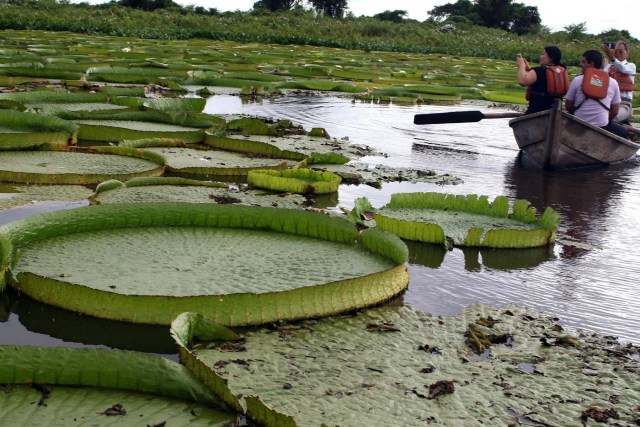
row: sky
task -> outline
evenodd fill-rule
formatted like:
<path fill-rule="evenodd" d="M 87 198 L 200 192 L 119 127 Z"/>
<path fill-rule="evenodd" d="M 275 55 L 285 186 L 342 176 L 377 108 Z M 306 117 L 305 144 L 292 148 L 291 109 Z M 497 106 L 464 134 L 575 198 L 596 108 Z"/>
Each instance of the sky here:
<path fill-rule="evenodd" d="M 514 0 L 514 2 L 537 7 L 543 24 L 553 31 L 559 31 L 568 25 L 586 23 L 587 33 L 597 34 L 610 29 L 628 30 L 634 38 L 640 38 L 640 30 L 637 23 L 637 15 L 631 11 L 636 10 L 637 0 L 617 0 L 607 8 L 587 0 Z M 370 16 L 388 10 L 407 10 L 409 18 L 424 21 L 428 16 L 427 12 L 435 7 L 448 3 L 455 3 L 456 0 L 348 0 L 348 10 L 356 16 L 366 15 Z M 202 6 L 206 8 L 215 8 L 221 12 L 238 10 L 245 11 L 251 9 L 256 0 L 173 0 L 184 6 L 189 5 Z M 104 3 L 108 0 L 71 0 L 75 3 L 86 1 L 92 4 Z"/>

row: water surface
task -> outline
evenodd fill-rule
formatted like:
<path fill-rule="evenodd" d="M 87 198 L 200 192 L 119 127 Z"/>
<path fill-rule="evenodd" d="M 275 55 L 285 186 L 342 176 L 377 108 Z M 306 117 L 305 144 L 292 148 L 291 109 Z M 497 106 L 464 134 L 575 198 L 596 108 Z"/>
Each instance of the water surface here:
<path fill-rule="evenodd" d="M 350 209 L 356 197 L 367 197 L 376 208 L 384 205 L 395 192 L 435 191 L 462 194 L 485 194 L 491 199 L 499 195 L 527 199 L 540 210 L 550 206 L 560 213 L 562 220 L 557 243 L 551 247 L 520 250 L 455 249 L 448 252 L 438 246 L 410 242 L 410 286 L 402 298 L 405 303 L 438 315 L 454 315 L 471 303 L 481 302 L 500 307 L 511 302 L 527 305 L 557 316 L 565 327 L 594 330 L 640 344 L 640 301 L 637 280 L 640 275 L 640 228 L 637 224 L 640 207 L 640 157 L 623 164 L 601 169 L 555 172 L 526 169 L 519 164 L 517 147 L 507 119 L 488 119 L 473 123 L 418 126 L 413 124 L 413 114 L 462 110 L 502 111 L 486 104 L 466 103 L 453 106 L 403 106 L 353 102 L 348 98 L 289 95 L 285 98 L 246 103 L 236 96 L 216 95 L 209 99 L 204 112 L 212 114 L 245 114 L 292 120 L 305 128 L 324 127 L 333 138 L 348 137 L 351 143 L 369 145 L 388 155 L 365 158 L 368 163 L 433 170 L 461 177 L 464 183 L 454 186 L 400 182 L 384 184 L 380 190 L 367 186 L 341 185 L 337 204 Z M 0 295 L 0 344 L 103 346 L 174 355 L 175 349 L 168 336 L 168 328 L 129 325 L 82 316 L 37 303 L 10 291 Z M 0 212 L 0 224 L 42 210 L 73 207 L 78 204 L 46 204 Z"/>

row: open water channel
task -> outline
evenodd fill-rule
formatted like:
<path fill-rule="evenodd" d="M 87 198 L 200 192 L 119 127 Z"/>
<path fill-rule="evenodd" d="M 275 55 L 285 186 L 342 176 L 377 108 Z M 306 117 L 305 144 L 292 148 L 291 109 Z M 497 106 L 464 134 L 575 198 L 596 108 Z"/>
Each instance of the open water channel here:
<path fill-rule="evenodd" d="M 411 283 L 402 298 L 404 303 L 437 315 L 454 315 L 470 303 L 479 302 L 500 306 L 513 302 L 534 307 L 543 312 L 556 315 L 566 328 L 594 330 L 640 345 L 640 225 L 640 156 L 624 164 L 605 168 L 557 172 L 528 169 L 519 164 L 517 147 L 507 119 L 488 119 L 474 123 L 419 126 L 413 124 L 413 114 L 465 110 L 489 110 L 489 105 L 471 103 L 452 106 L 401 106 L 353 102 L 345 97 L 291 96 L 258 102 L 243 102 L 238 96 L 216 95 L 209 99 L 204 112 L 212 114 L 245 114 L 291 120 L 307 129 L 323 126 L 333 138 L 348 137 L 351 143 L 368 145 L 388 155 L 362 159 L 368 163 L 430 170 L 459 177 L 463 182 L 458 185 L 419 184 L 399 182 L 385 184 L 379 189 L 363 185 L 341 185 L 338 204 L 350 210 L 356 197 L 367 197 L 374 207 L 382 207 L 395 192 L 435 191 L 459 194 L 484 194 L 491 199 L 500 195 L 528 200 L 541 211 L 548 205 L 560 213 L 562 220 L 556 244 L 551 247 L 525 250 L 445 250 L 437 246 L 409 242 Z M 0 344 L 103 346 L 173 355 L 176 349 L 164 327 L 136 326 L 82 316 L 36 303 L 11 291 L 0 295 Z M 32 208 L 0 213 L 0 224 L 33 212 Z"/>

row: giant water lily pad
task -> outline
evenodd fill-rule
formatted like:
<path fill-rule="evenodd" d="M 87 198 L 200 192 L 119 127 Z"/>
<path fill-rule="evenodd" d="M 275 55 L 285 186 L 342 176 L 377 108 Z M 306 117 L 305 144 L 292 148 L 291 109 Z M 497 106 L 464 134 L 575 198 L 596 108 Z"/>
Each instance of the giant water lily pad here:
<path fill-rule="evenodd" d="M 159 156 L 130 148 L 116 147 L 95 147 L 90 149 L 83 149 L 77 148 L 72 151 L 63 150 L 49 151 L 24 151 L 0 152 L 0 179 L 7 182 L 53 184 L 94 184 L 112 178 L 130 178 L 136 176 L 156 176 L 163 173 L 163 159 Z"/>
<path fill-rule="evenodd" d="M 438 193 L 402 193 L 392 195 L 391 201 L 377 212 L 375 216 L 377 226 L 398 235 L 403 238 L 431 243 L 448 243 L 465 246 L 479 246 L 499 248 L 518 248 L 544 246 L 555 241 L 555 233 L 560 216 L 548 207 L 540 218 L 536 217 L 536 211 L 526 200 L 515 200 L 511 213 L 508 198 L 501 196 L 490 203 L 487 196 L 467 195 L 457 195 Z"/>
<path fill-rule="evenodd" d="M 159 137 L 170 138 L 178 138 L 190 143 L 200 142 L 204 140 L 204 132 L 202 129 L 170 124 L 136 121 L 114 120 L 74 120 L 74 122 L 80 126 L 78 133 L 78 138 L 83 140 L 116 142 L 129 139 L 139 139 Z"/>
<path fill-rule="evenodd" d="M 117 425 L 129 424 L 158 425 L 169 420 L 173 423 L 187 425 L 227 426 L 236 416 L 216 408 L 225 406 L 208 389 L 183 366 L 163 358 L 139 353 L 98 349 L 47 348 L 40 347 L 0 346 L 0 355 L 3 361 L 0 371 L 0 419 L 4 425 Z"/>
<path fill-rule="evenodd" d="M 175 177 L 158 177 L 156 178 L 135 178 L 126 182 L 109 182 L 101 183 L 96 189 L 96 193 L 91 199 L 96 203 L 129 203 L 172 202 L 238 204 L 256 206 L 305 209 L 308 204 L 307 198 L 298 194 L 273 194 L 273 192 L 258 189 L 242 188 L 232 188 L 219 183 L 193 180 Z"/>
<path fill-rule="evenodd" d="M 31 113 L 0 109 L 0 150 L 14 149 L 19 148 L 34 147 L 45 143 L 62 145 L 75 143 L 78 130 L 78 125 L 52 116 L 43 116 Z"/>
<path fill-rule="evenodd" d="M 264 170 L 259 170 L 249 171 L 247 179 L 250 185 L 257 187 L 275 191 L 290 192 L 301 194 L 323 194 L 336 192 L 341 181 L 340 177 L 330 172 L 324 172 L 303 168 L 282 171 Z"/>
<path fill-rule="evenodd" d="M 21 184 L 7 185 L 0 185 L 0 209 L 9 209 L 24 205 L 45 201 L 87 201 L 92 194 L 92 190 L 84 186 L 76 185 L 25 185 Z"/>
<path fill-rule="evenodd" d="M 181 347 L 181 358 L 200 378 L 215 386 L 216 393 L 231 405 L 243 405 L 251 417 L 268 426 L 312 426 L 325 425 L 374 426 L 407 426 L 428 425 L 469 426 L 525 424 L 532 425 L 575 425 L 586 407 L 615 408 L 621 424 L 632 424 L 637 417 L 636 408 L 640 393 L 637 383 L 638 360 L 628 358 L 621 347 L 608 349 L 607 338 L 569 335 L 561 330 L 552 318 L 514 304 L 500 310 L 475 303 L 454 317 L 437 317 L 405 307 L 386 307 L 364 311 L 356 316 L 336 317 L 244 333 L 242 345 L 213 343 L 205 339 L 201 324 L 191 325 L 189 316 L 180 316 L 172 326 L 172 333 Z M 477 340 L 488 342 L 483 356 L 475 354 Z"/>
<path fill-rule="evenodd" d="M 205 143 L 210 146 L 226 150 L 242 152 L 301 160 L 308 157 L 313 158 L 315 163 L 334 163 L 341 164 L 368 155 L 378 155 L 379 153 L 369 148 L 351 144 L 346 140 L 341 140 L 303 135 L 282 136 L 278 137 L 262 135 L 218 135 L 207 133 Z"/>
<path fill-rule="evenodd" d="M 218 150 L 206 150 L 191 148 L 169 147 L 151 147 L 144 150 L 159 154 L 166 158 L 168 170 L 185 174 L 202 174 L 242 176 L 255 169 L 276 169 L 281 170 L 294 166 L 297 162 L 287 159 L 254 157 L 244 154 Z"/>
<path fill-rule="evenodd" d="M 226 205 L 152 203 L 102 205 L 39 215 L 5 225 L 0 230 L 5 270 L 11 269 L 12 285 L 39 301 L 100 317 L 144 323 L 168 324 L 178 314 L 185 311 L 201 312 L 227 325 L 253 324 L 327 315 L 385 301 L 405 289 L 408 279 L 404 262 L 407 256 L 406 246 L 397 237 L 380 231 L 363 234 L 356 244 L 357 230 L 346 220 L 303 211 Z"/>

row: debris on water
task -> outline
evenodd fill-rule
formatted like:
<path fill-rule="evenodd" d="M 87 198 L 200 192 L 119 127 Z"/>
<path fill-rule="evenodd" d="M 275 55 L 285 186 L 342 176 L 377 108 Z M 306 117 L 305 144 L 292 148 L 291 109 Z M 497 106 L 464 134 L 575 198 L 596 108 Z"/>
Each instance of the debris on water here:
<path fill-rule="evenodd" d="M 443 394 L 449 394 L 453 393 L 455 389 L 454 386 L 453 381 L 444 380 L 440 380 L 435 383 L 428 386 L 429 392 L 428 399 L 433 399 Z"/>
<path fill-rule="evenodd" d="M 593 406 L 589 406 L 586 410 L 583 411 L 580 418 L 584 425 L 589 418 L 593 418 L 596 422 L 600 422 L 604 423 L 607 422 L 609 418 L 619 419 L 619 415 L 617 411 L 613 408 L 605 409 L 601 409 Z"/>
<path fill-rule="evenodd" d="M 554 339 L 549 339 L 546 337 L 541 337 L 540 341 L 544 347 L 562 346 L 567 347 L 581 348 L 582 344 L 579 339 L 568 335 L 566 336 L 561 336 Z"/>
<path fill-rule="evenodd" d="M 424 351 L 435 355 L 442 355 L 441 351 L 440 350 L 438 347 L 432 347 L 428 344 L 423 344 L 425 345 L 419 345 L 417 349 L 420 351 Z"/>
<path fill-rule="evenodd" d="M 366 327 L 367 331 L 370 332 L 400 332 L 400 329 L 396 328 L 393 323 L 389 322 L 383 322 L 379 323 L 368 323 Z"/>
<path fill-rule="evenodd" d="M 120 403 L 116 404 L 102 412 L 97 413 L 109 416 L 118 416 L 118 415 L 122 416 L 126 414 L 126 411 Z"/>
<path fill-rule="evenodd" d="M 221 204 L 235 204 L 243 202 L 239 199 L 235 197 L 225 195 L 219 196 L 209 192 L 208 196 L 209 198 L 214 200 L 216 203 Z"/>
<path fill-rule="evenodd" d="M 498 319 L 494 319 L 493 317 L 489 316 L 485 318 L 480 318 L 475 321 L 477 324 L 490 328 L 492 327 L 497 323 L 503 322 L 502 321 Z"/>
<path fill-rule="evenodd" d="M 465 334 L 467 338 L 466 341 L 470 348 L 477 354 L 482 354 L 493 344 L 503 344 L 513 340 L 510 334 L 492 334 L 487 331 L 483 330 L 481 326 L 476 324 L 470 323 Z"/>
<path fill-rule="evenodd" d="M 31 381 L 29 381 L 30 386 L 41 393 L 41 396 L 38 402 L 38 406 L 47 406 L 45 402 L 45 401 L 49 396 L 51 394 L 51 390 L 49 389 L 44 385 Z"/>
<path fill-rule="evenodd" d="M 508 408 L 504 411 L 509 415 L 515 417 L 518 423 L 518 424 L 537 427 L 551 427 L 551 425 L 534 419 L 529 417 L 529 414 L 525 414 L 521 415 L 511 408 Z"/>

